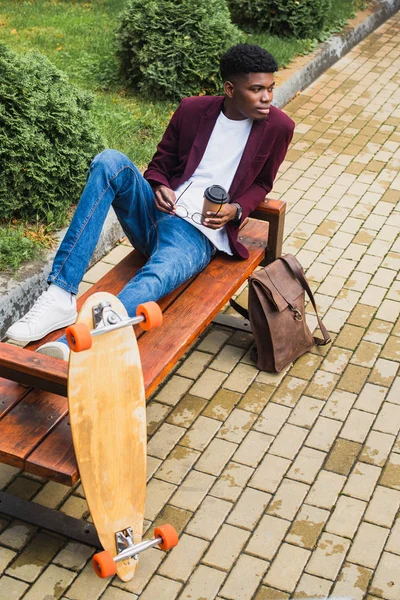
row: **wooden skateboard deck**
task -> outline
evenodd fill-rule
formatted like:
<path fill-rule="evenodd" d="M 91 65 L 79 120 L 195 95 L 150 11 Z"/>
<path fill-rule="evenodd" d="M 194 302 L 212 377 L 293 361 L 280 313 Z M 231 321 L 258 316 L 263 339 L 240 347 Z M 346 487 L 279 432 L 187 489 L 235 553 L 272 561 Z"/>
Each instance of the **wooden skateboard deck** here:
<path fill-rule="evenodd" d="M 144 386 L 139 353 L 133 328 L 129 326 L 94 337 L 92 348 L 81 352 L 71 352 L 69 361 L 68 384 L 69 411 L 73 442 L 82 484 L 93 521 L 103 548 L 113 556 L 117 554 L 115 534 L 130 527 L 133 531 L 133 540 L 135 544 L 141 541 L 142 536 L 146 486 L 146 416 Z M 100 292 L 89 297 L 82 307 L 76 323 L 85 323 L 93 330 L 92 307 L 104 301 L 109 302 L 118 314 L 125 317 L 127 313 L 121 302 L 112 294 Z M 117 563 L 117 574 L 125 582 L 133 578 L 138 562 L 132 557 Z"/>

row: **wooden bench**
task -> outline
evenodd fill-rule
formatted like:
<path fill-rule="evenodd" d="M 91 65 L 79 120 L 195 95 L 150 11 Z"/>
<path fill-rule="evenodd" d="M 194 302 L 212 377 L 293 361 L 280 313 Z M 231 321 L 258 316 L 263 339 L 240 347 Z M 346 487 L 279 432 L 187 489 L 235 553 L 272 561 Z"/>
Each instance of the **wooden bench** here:
<path fill-rule="evenodd" d="M 23 349 L 6 343 L 0 343 L 0 461 L 45 478 L 73 486 L 79 478 L 68 420 L 67 385 L 67 362 L 32 353 L 41 344 L 58 338 L 62 332 L 57 331 Z M 219 253 L 201 273 L 160 301 L 164 316 L 162 328 L 146 332 L 136 328 L 147 397 L 156 389 L 192 344 L 218 314 L 227 302 L 259 264 L 272 261 L 281 254 L 285 209 L 285 204 L 279 201 L 265 200 L 240 229 L 239 237 L 249 250 L 250 256 L 245 262 Z M 78 309 L 90 294 L 103 289 L 116 295 L 146 260 L 136 250 L 128 255 L 78 300 Z M 32 514 L 32 508 L 18 501 L 18 506 L 4 492 L 0 492 L 0 511 L 49 528 L 50 517 L 44 511 L 42 520 Z M 66 527 L 67 535 L 81 540 L 80 534 L 74 536 L 69 522 Z M 60 529 L 53 525 L 53 529 L 63 533 L 65 529 Z"/>

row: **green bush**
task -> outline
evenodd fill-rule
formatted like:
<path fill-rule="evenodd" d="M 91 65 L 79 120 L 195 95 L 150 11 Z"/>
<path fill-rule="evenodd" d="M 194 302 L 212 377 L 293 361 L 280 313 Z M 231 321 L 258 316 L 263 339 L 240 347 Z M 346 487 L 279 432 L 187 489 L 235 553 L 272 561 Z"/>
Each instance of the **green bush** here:
<path fill-rule="evenodd" d="M 233 22 L 245 27 L 249 27 L 259 31 L 263 30 L 279 36 L 294 36 L 298 38 L 313 38 L 318 36 L 324 26 L 326 16 L 330 8 L 331 0 L 228 0 Z"/>
<path fill-rule="evenodd" d="M 64 224 L 68 207 L 77 201 L 84 185 L 90 160 L 101 147 L 101 141 L 91 122 L 89 112 L 92 100 L 90 96 L 70 84 L 66 76 L 49 62 L 47 58 L 38 52 L 20 56 L 0 44 L 0 220 L 15 218 L 33 221 L 37 218 L 58 227 Z"/>
<path fill-rule="evenodd" d="M 243 34 L 232 24 L 226 0 L 146 0 L 129 0 L 118 31 L 119 53 L 122 73 L 132 85 L 147 95 L 177 99 L 194 94 L 214 93 L 221 90 L 221 83 L 219 75 L 219 57 L 229 47 L 244 40 Z"/>

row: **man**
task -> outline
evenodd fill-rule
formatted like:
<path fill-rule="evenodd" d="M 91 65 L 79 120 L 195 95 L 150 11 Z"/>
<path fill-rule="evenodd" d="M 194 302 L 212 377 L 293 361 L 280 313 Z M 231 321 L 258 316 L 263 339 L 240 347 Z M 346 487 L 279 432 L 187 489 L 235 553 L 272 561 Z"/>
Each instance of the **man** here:
<path fill-rule="evenodd" d="M 134 316 L 138 304 L 151 300 L 156 301 L 205 268 L 217 250 L 246 260 L 248 252 L 238 239 L 238 226 L 270 191 L 280 165 L 284 159 L 293 134 L 294 124 L 290 118 L 272 105 L 275 72 L 278 68 L 276 61 L 268 52 L 255 45 L 239 44 L 227 51 L 221 59 L 220 66 L 225 95 L 194 97 L 182 100 L 171 120 L 152 160 L 143 176 L 127 157 L 115 150 L 107 150 L 96 156 L 91 165 L 86 186 L 67 233 L 56 255 L 48 281 L 50 285 L 27 314 L 8 329 L 7 336 L 17 341 L 27 342 L 39 339 L 49 332 L 73 323 L 76 318 L 76 294 L 97 242 L 108 211 L 112 205 L 129 241 L 149 259 L 118 295 L 130 316 Z M 215 183 L 229 190 L 230 200 L 216 213 L 209 212 L 202 222 L 194 217 L 202 210 L 204 189 Z M 62 341 L 43 345 L 38 351 L 56 357 L 68 359 L 68 348 Z"/>

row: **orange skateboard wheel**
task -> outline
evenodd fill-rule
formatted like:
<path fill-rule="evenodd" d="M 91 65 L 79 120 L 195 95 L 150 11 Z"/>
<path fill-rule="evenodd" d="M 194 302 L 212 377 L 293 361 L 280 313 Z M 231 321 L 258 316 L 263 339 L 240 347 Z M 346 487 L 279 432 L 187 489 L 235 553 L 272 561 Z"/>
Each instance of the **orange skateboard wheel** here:
<path fill-rule="evenodd" d="M 174 527 L 170 524 L 165 524 L 156 528 L 154 532 L 154 538 L 161 537 L 163 541 L 158 545 L 162 550 L 166 551 L 174 547 L 178 544 L 178 536 Z"/>
<path fill-rule="evenodd" d="M 139 305 L 136 311 L 136 316 L 143 316 L 145 320 L 140 323 L 140 327 L 144 330 L 149 330 L 161 326 L 163 319 L 162 312 L 158 304 L 155 302 L 150 301 Z"/>
<path fill-rule="evenodd" d="M 92 338 L 89 327 L 84 323 L 78 323 L 68 327 L 66 330 L 66 334 L 68 345 L 73 352 L 79 352 L 90 349 L 92 346 Z"/>
<path fill-rule="evenodd" d="M 95 571 L 97 575 L 101 578 L 106 578 L 111 576 L 115 574 L 117 570 L 117 566 L 110 553 L 106 551 L 101 552 L 96 554 L 92 557 L 92 564 Z"/>

